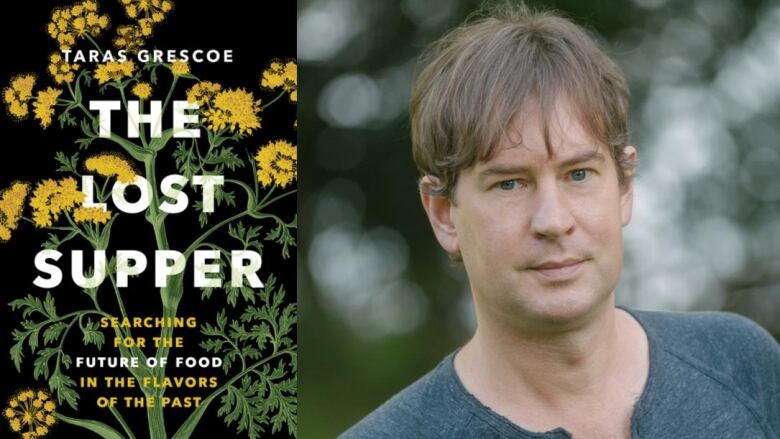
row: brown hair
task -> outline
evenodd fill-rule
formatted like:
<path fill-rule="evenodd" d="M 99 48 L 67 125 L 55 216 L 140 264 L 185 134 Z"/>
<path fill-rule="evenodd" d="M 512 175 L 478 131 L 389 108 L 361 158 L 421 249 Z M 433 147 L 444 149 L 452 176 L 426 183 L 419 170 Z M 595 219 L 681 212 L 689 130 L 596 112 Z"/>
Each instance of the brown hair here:
<path fill-rule="evenodd" d="M 542 116 L 544 139 L 548 153 L 552 151 L 549 136 L 549 119 L 559 96 L 565 95 L 573 105 L 581 124 L 594 140 L 607 145 L 617 165 L 619 182 L 623 182 L 624 174 L 635 165 L 622 153 L 629 140 L 628 123 L 629 91 L 621 69 L 599 48 L 583 29 L 564 17 L 550 11 L 534 12 L 523 5 L 515 6 L 505 3 L 473 18 L 432 44 L 419 60 L 422 68 L 412 91 L 410 102 L 411 133 L 414 159 L 420 172 L 437 177 L 441 185 L 433 189 L 434 194 L 451 197 L 459 172 L 481 161 L 488 160 L 504 135 L 511 118 L 531 102 L 538 106 Z"/>

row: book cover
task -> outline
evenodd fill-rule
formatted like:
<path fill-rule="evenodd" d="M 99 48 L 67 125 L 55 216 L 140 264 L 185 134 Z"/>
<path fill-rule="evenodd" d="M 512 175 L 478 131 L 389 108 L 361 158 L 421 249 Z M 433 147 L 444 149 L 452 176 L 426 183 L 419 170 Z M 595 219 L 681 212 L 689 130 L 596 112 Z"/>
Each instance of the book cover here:
<path fill-rule="evenodd" d="M 295 3 L 202 2 L 162 0 L 16 2 L 5 18 L 14 24 L 2 27 L 4 48 L 1 76 L 5 112 L 1 117 L 4 154 L 0 164 L 0 262 L 2 269 L 2 348 L 0 401 L 3 405 L 3 437 L 36 438 L 96 437 L 117 438 L 286 437 L 297 437 L 297 315 L 295 295 L 297 144 L 297 64 L 295 58 Z"/>

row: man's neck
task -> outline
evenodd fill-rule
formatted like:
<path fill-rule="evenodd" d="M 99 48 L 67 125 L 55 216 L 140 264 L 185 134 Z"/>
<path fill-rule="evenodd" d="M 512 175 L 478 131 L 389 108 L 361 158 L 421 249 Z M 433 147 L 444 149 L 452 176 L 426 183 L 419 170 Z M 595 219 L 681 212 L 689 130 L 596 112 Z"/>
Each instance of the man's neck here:
<path fill-rule="evenodd" d="M 456 370 L 467 389 L 489 406 L 500 413 L 514 408 L 529 408 L 542 412 L 561 414 L 563 419 L 566 413 L 578 413 L 585 407 L 591 408 L 625 388 L 638 395 L 644 385 L 647 368 L 647 352 L 646 339 L 641 328 L 628 314 L 615 308 L 611 300 L 603 309 L 597 311 L 591 319 L 576 328 L 566 331 L 529 334 L 489 325 L 480 325 L 475 335 L 457 355 L 455 361 Z"/>

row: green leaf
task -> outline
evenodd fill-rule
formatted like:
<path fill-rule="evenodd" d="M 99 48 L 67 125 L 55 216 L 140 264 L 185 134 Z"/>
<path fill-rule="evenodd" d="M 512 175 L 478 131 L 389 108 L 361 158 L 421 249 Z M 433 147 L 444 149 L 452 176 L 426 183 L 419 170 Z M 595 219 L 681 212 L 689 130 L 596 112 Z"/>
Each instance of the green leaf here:
<path fill-rule="evenodd" d="M 57 315 L 53 297 L 52 297 L 50 292 L 47 291 L 45 299 L 43 303 L 45 315 L 51 319 L 57 319 L 58 317 Z"/>
<path fill-rule="evenodd" d="M 100 349 L 105 341 L 105 337 L 103 333 L 99 329 L 99 324 L 97 321 L 93 322 L 89 319 L 87 319 L 87 324 L 81 327 L 83 334 L 83 341 L 85 345 L 94 344 Z"/>
<path fill-rule="evenodd" d="M 296 240 L 292 235 L 290 231 L 291 228 L 297 228 L 297 214 L 291 223 L 287 224 L 277 218 L 277 227 L 266 235 L 265 240 L 269 241 L 273 241 L 282 246 L 282 256 L 284 260 L 290 258 L 289 247 L 296 246 Z"/>
<path fill-rule="evenodd" d="M 68 326 L 65 322 L 59 321 L 49 326 L 44 332 L 44 344 L 47 345 L 55 341 L 59 338 L 62 333 Z"/>
<path fill-rule="evenodd" d="M 65 238 L 61 239 L 54 233 L 49 233 L 47 241 L 42 244 L 42 248 L 47 249 L 57 249 L 61 245 L 79 235 L 77 230 L 74 230 L 68 234 Z"/>
<path fill-rule="evenodd" d="M 185 141 L 178 141 L 175 149 L 172 154 L 179 173 L 189 179 L 198 171 L 198 167 L 197 162 L 198 158 L 194 150 L 197 146 L 196 141 L 193 140 L 191 148 L 186 147 Z"/>
<path fill-rule="evenodd" d="M 79 419 L 69 417 L 58 412 L 56 416 L 58 419 L 65 423 L 84 428 L 96 434 L 103 439 L 125 439 L 125 437 L 113 428 L 99 421 Z"/>
<path fill-rule="evenodd" d="M 67 403 L 72 409 L 77 410 L 79 396 L 73 388 L 76 386 L 76 382 L 69 377 L 63 374 L 59 370 L 55 370 L 49 379 L 49 385 L 51 390 L 56 393 L 60 405 Z"/>
<path fill-rule="evenodd" d="M 44 378 L 48 378 L 50 374 L 48 365 L 49 361 L 52 357 L 56 355 L 60 352 L 59 348 L 47 348 L 40 351 L 37 358 L 34 362 L 34 366 L 33 375 L 34 379 L 38 379 L 39 376 L 43 376 Z"/>
<path fill-rule="evenodd" d="M 96 117 L 93 121 L 91 125 L 87 118 L 81 120 L 81 127 L 83 132 L 86 136 L 85 138 L 81 138 L 76 140 L 76 142 L 79 146 L 80 149 L 84 149 L 88 147 L 94 140 L 98 138 L 98 120 Z"/>
<path fill-rule="evenodd" d="M 56 171 L 63 172 L 69 172 L 74 174 L 78 174 L 77 170 L 78 162 L 78 152 L 74 153 L 68 158 L 63 152 L 59 151 L 55 153 L 55 160 L 61 164 Z"/>
<path fill-rule="evenodd" d="M 10 351 L 10 355 L 18 372 L 22 371 L 21 370 L 21 365 L 24 355 L 23 356 L 24 338 L 22 340 L 16 343 L 11 347 Z"/>
<path fill-rule="evenodd" d="M 161 134 L 161 136 L 157 138 L 153 138 L 149 143 L 149 148 L 155 151 L 159 151 L 165 148 L 165 147 L 173 136 L 174 133 L 172 128 L 164 130 Z"/>
<path fill-rule="evenodd" d="M 204 164 L 212 165 L 216 165 L 214 169 L 215 173 L 222 173 L 225 167 L 232 171 L 236 170 L 236 168 L 243 168 L 245 165 L 242 159 L 238 155 L 234 153 L 232 147 L 226 147 L 221 149 L 214 149 L 204 160 Z"/>

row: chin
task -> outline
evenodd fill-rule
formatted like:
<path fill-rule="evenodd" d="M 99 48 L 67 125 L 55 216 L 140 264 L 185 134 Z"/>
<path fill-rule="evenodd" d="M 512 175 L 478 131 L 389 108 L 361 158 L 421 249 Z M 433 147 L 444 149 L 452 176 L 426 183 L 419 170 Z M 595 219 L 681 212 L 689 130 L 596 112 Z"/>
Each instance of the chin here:
<path fill-rule="evenodd" d="M 551 293 L 544 293 L 539 296 L 531 298 L 520 305 L 525 318 L 539 326 L 543 326 L 564 329 L 578 326 L 590 320 L 592 316 L 598 313 L 608 301 L 610 294 L 603 295 L 593 290 L 584 291 L 580 289 L 561 289 Z"/>

